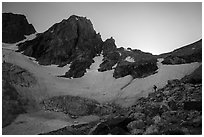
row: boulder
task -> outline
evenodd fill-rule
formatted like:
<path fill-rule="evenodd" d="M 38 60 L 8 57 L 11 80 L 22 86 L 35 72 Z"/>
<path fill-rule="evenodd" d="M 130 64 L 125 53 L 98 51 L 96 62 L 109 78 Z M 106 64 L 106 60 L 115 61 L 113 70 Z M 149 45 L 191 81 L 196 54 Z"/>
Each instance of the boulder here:
<path fill-rule="evenodd" d="M 149 135 L 158 134 L 159 131 L 157 126 L 155 125 L 150 125 L 150 126 L 146 128 L 145 132 L 142 134 L 146 135 Z"/>
<path fill-rule="evenodd" d="M 127 126 L 127 127 L 129 130 L 130 131 L 134 129 L 144 129 L 145 128 L 145 124 L 143 120 L 137 120 L 130 122 Z"/>
<path fill-rule="evenodd" d="M 134 129 L 129 132 L 133 135 L 142 135 L 144 131 L 143 129 Z"/>

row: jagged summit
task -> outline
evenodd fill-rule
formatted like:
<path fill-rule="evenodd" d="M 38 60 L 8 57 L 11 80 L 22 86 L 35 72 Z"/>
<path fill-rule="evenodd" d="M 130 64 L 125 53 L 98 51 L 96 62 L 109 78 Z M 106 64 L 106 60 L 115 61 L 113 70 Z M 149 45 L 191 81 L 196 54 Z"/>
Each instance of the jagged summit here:
<path fill-rule="evenodd" d="M 90 57 L 95 56 L 95 55 L 98 51 L 97 52 L 98 47 L 102 42 L 100 35 L 96 33 L 90 20 L 87 20 L 87 19 L 83 17 L 79 17 L 74 15 L 67 19 L 68 20 L 63 20 L 59 23 L 54 24 L 53 26 L 33 40 L 19 45 L 19 50 L 25 50 L 23 54 L 34 57 L 38 60 L 40 64 L 48 65 L 49 64 L 55 64 L 62 65 L 71 62 L 73 58 L 77 58 L 79 54 L 79 52 L 82 56 L 86 56 L 85 51 L 87 54 L 91 54 Z"/>
<path fill-rule="evenodd" d="M 86 19 L 85 17 L 81 17 L 74 15 L 67 19 L 55 24 L 46 31 L 38 36 L 34 39 L 18 45 L 19 47 L 19 51 L 23 51 L 23 54 L 36 58 L 39 64 L 46 65 L 55 64 L 61 66 L 63 66 L 67 64 L 72 63 L 71 69 L 69 74 L 66 74 L 72 77 L 81 77 L 86 72 L 86 68 L 90 66 L 93 61 L 93 57 L 100 53 L 102 49 L 101 47 L 103 42 L 100 35 L 96 33 L 90 20 Z M 79 65 L 81 67 L 75 67 Z"/>
<path fill-rule="evenodd" d="M 2 42 L 7 43 L 15 43 L 20 41 L 26 38 L 25 35 L 29 35 L 34 33 L 36 32 L 35 29 L 32 24 L 29 24 L 27 20 L 25 15 L 9 13 L 2 13 Z"/>
<path fill-rule="evenodd" d="M 115 78 L 123 77 L 127 75 L 131 75 L 135 77 L 141 77 L 145 74 L 139 74 L 134 71 L 134 69 L 137 70 L 136 68 L 143 68 L 149 65 L 153 67 L 147 71 L 149 75 L 155 72 L 157 68 L 156 64 L 156 60 L 153 55 L 141 52 L 139 54 L 136 50 L 128 51 L 124 50 L 126 49 L 117 48 L 115 41 L 112 37 L 103 42 L 99 33 L 97 34 L 93 27 L 93 25 L 90 20 L 85 17 L 75 16 L 77 15 L 71 15 L 68 19 L 64 19 L 59 23 L 55 24 L 46 31 L 35 38 L 36 39 L 19 44 L 19 51 L 23 51 L 23 54 L 36 58 L 39 64 L 46 65 L 55 64 L 61 66 L 63 66 L 67 64 L 71 64 L 70 69 L 63 77 L 71 77 L 75 78 L 82 77 L 94 61 L 93 58 L 98 55 L 103 54 L 103 62 L 98 70 L 99 71 L 105 71 L 113 69 L 113 66 L 116 65 L 117 72 L 113 73 Z M 129 56 L 135 58 L 136 62 L 127 62 L 125 58 Z M 153 63 L 146 60 L 146 58 L 152 58 Z M 141 56 L 142 62 L 139 60 Z M 124 74 L 119 73 L 123 72 Z"/>
<path fill-rule="evenodd" d="M 83 76 L 94 62 L 93 58 L 99 55 L 103 56 L 102 62 L 99 67 L 98 71 L 103 72 L 103 71 L 114 70 L 113 77 L 118 78 L 130 75 L 134 78 L 139 78 L 148 76 L 153 74 L 157 72 L 157 59 L 162 57 L 164 59 L 163 63 L 168 62 L 169 58 L 176 57 L 176 62 L 178 57 L 173 53 L 181 53 L 177 51 L 166 54 L 162 54 L 158 56 L 153 55 L 136 49 L 131 49 L 117 48 L 115 41 L 112 37 L 104 41 L 102 41 L 100 33 L 96 33 L 90 20 L 85 17 L 81 17 L 76 15 L 71 15 L 68 19 L 64 19 L 60 22 L 55 24 L 46 31 L 38 35 L 35 39 L 18 44 L 19 51 L 23 51 L 25 55 L 36 58 L 39 64 L 44 65 L 49 65 L 54 64 L 60 67 L 70 64 L 70 69 L 62 76 L 69 78 L 78 78 Z M 196 59 L 191 61 L 189 62 L 196 62 L 197 58 L 196 54 L 198 53 L 199 59 L 202 52 L 199 47 L 199 50 L 195 50 L 190 54 L 186 57 L 186 53 L 178 58 L 183 60 L 183 58 L 188 59 L 192 55 L 195 55 Z M 185 62 L 190 63 L 186 60 Z"/>

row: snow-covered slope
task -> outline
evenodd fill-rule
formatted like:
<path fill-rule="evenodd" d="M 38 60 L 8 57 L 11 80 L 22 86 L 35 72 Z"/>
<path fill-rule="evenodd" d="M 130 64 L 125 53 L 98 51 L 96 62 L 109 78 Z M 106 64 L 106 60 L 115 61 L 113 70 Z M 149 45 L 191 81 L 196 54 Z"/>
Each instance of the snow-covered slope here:
<path fill-rule="evenodd" d="M 14 50 L 14 51 L 18 50 L 18 47 L 16 45 L 20 43 L 24 42 L 28 40 L 31 40 L 35 38 L 37 33 L 36 33 L 29 35 L 25 35 L 26 39 L 23 40 L 16 43 L 10 44 L 6 43 L 2 43 L 2 47 L 3 49 L 7 49 Z"/>
<path fill-rule="evenodd" d="M 145 95 L 153 90 L 153 85 L 157 85 L 158 89 L 164 86 L 168 80 L 178 78 L 176 79 L 180 79 L 184 76 L 191 73 L 194 70 L 199 67 L 200 63 L 195 63 L 179 65 L 163 65 L 159 62 L 163 61 L 161 60 L 158 61 L 158 73 L 149 76 L 144 78 L 132 79 L 133 78 L 129 75 L 125 77 L 116 79 L 113 76 L 113 70 L 109 71 L 102 72 L 98 72 L 99 65 L 102 63 L 103 56 L 98 56 L 94 58 L 94 62 L 90 68 L 84 76 L 80 78 L 69 79 L 65 78 L 55 77 L 64 73 L 69 69 L 69 65 L 62 68 L 55 66 L 43 66 L 39 65 L 29 57 L 13 51 L 3 48 L 3 53 L 4 57 L 3 60 L 18 65 L 23 68 L 27 69 L 30 72 L 37 78 L 38 84 L 36 88 L 31 94 L 38 102 L 44 99 L 52 96 L 65 95 L 76 95 L 90 98 L 95 99 L 100 102 L 113 101 L 120 104 L 124 106 L 129 106 L 138 98 Z"/>

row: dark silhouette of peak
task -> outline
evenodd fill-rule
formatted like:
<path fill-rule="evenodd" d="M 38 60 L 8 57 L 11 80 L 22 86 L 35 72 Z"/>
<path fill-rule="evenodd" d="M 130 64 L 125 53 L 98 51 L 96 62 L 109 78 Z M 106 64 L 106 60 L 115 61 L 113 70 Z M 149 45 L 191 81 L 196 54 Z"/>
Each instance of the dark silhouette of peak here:
<path fill-rule="evenodd" d="M 60 66 L 63 66 L 69 63 L 72 63 L 70 73 L 66 73 L 67 77 L 80 77 L 86 72 L 86 68 L 90 66 L 93 61 L 93 57 L 100 53 L 102 49 L 101 47 L 103 43 L 100 34 L 96 33 L 90 20 L 86 19 L 85 17 L 81 17 L 74 15 L 66 19 L 65 19 L 60 22 L 55 24 L 46 31 L 35 38 L 36 39 L 19 44 L 19 51 L 24 51 L 23 54 L 36 58 L 40 64 L 47 65 L 52 64 L 56 64 Z"/>
<path fill-rule="evenodd" d="M 25 16 L 20 14 L 6 13 L 2 13 L 2 42 L 9 43 L 15 43 L 20 41 L 26 38 L 25 35 L 29 35 L 34 33 L 36 32 L 32 24 L 29 24 Z"/>

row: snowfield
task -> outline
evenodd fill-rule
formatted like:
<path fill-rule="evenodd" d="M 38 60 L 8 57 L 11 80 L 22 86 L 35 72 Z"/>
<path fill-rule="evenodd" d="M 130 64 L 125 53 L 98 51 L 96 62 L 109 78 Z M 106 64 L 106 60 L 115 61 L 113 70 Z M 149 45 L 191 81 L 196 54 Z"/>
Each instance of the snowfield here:
<path fill-rule="evenodd" d="M 35 94 L 31 91 L 33 96 L 39 101 L 52 96 L 65 95 L 72 95 L 85 97 L 95 99 L 100 102 L 113 101 L 120 104 L 120 105 L 127 106 L 131 105 L 138 97 L 144 96 L 153 91 L 153 85 L 156 85 L 159 89 L 166 85 L 167 81 L 171 79 L 180 79 L 186 75 L 189 74 L 199 67 L 200 63 L 194 63 L 178 65 L 165 65 L 161 64 L 162 59 L 158 59 L 158 66 L 159 68 L 157 73 L 144 78 L 138 78 L 133 80 L 131 76 L 129 75 L 125 77 L 116 79 L 113 76 L 113 70 L 102 72 L 98 72 L 99 65 L 102 63 L 103 56 L 101 55 L 94 58 L 94 61 L 84 76 L 80 78 L 68 79 L 69 78 L 56 77 L 63 74 L 69 70 L 69 65 L 60 68 L 55 65 L 51 65 L 45 66 L 40 65 L 35 61 L 26 56 L 8 49 L 3 49 L 3 59 L 7 62 L 12 63 L 21 67 L 27 70 L 33 74 L 36 78 L 38 82 L 38 86 L 36 86 Z"/>

